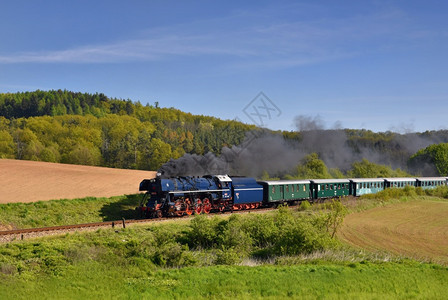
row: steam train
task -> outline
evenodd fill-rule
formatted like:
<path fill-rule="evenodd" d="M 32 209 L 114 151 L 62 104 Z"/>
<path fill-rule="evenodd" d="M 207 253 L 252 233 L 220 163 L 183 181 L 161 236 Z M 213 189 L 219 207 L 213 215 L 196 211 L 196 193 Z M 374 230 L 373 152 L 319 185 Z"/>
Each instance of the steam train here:
<path fill-rule="evenodd" d="M 342 197 L 351 195 L 356 197 L 366 194 L 376 193 L 387 188 L 403 188 L 407 186 L 421 187 L 423 189 L 430 189 L 448 184 L 448 177 L 395 178 L 373 178 L 339 179 L 297 180 L 258 181 L 253 178 L 236 176 L 220 175 L 208 175 L 201 177 L 186 176 L 168 178 L 164 179 L 159 176 L 153 179 L 145 179 L 140 183 L 139 190 L 146 191 L 137 209 L 142 217 L 149 218 L 157 218 L 215 212 L 254 209 L 261 207 L 270 207 L 282 204 L 293 205 L 305 200 L 314 202 L 330 198 Z"/>

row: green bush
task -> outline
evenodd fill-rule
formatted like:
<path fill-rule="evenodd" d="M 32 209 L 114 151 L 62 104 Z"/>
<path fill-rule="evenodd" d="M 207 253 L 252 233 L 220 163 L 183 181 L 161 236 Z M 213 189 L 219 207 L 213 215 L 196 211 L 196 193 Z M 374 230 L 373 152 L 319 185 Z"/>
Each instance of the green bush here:
<path fill-rule="evenodd" d="M 234 265 L 240 263 L 245 256 L 246 255 L 233 248 L 224 248 L 222 249 L 218 249 L 216 253 L 216 259 L 215 264 L 218 265 Z"/>
<path fill-rule="evenodd" d="M 213 247 L 217 245 L 217 238 L 219 223 L 222 221 L 217 217 L 209 218 L 205 215 L 197 215 L 190 223 L 190 230 L 187 234 L 187 240 L 192 248 L 208 248 Z"/>
<path fill-rule="evenodd" d="M 306 200 L 301 202 L 299 207 L 298 208 L 299 211 L 305 211 L 310 209 L 311 207 L 311 205 L 309 201 Z"/>
<path fill-rule="evenodd" d="M 428 189 L 424 190 L 425 194 L 429 196 L 433 196 L 443 198 L 448 199 L 448 186 L 438 186 L 437 188 L 433 189 Z"/>

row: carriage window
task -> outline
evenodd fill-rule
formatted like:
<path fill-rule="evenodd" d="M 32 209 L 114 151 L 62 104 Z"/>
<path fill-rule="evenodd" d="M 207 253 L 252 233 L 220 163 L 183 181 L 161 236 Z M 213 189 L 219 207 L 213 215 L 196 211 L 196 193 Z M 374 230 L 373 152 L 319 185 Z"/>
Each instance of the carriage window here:
<path fill-rule="evenodd" d="M 289 190 L 289 185 L 286 185 L 286 191 L 288 194 Z"/>
<path fill-rule="evenodd" d="M 272 189 L 272 193 L 275 193 L 275 186 L 273 186 Z"/>
<path fill-rule="evenodd" d="M 341 185 L 339 183 L 338 185 L 338 190 L 342 189 L 341 188 Z"/>

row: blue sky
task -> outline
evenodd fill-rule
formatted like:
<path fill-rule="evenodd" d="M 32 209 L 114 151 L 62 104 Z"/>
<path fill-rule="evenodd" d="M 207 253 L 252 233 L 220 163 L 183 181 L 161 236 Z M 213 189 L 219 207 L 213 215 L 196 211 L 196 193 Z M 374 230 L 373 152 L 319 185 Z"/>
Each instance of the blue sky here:
<path fill-rule="evenodd" d="M 279 110 L 262 124 L 271 129 L 296 130 L 295 117 L 300 116 L 319 121 L 327 128 L 362 128 L 378 131 L 392 130 L 402 132 L 447 129 L 448 101 L 448 1 L 188 1 L 64 1 L 30 1 L 0 1 L 0 92 L 14 92 L 57 89 L 94 93 L 99 92 L 108 96 L 153 104 L 156 100 L 163 107 L 175 107 L 188 112 L 252 123 L 245 107 L 258 104 L 256 97 L 262 91 Z"/>

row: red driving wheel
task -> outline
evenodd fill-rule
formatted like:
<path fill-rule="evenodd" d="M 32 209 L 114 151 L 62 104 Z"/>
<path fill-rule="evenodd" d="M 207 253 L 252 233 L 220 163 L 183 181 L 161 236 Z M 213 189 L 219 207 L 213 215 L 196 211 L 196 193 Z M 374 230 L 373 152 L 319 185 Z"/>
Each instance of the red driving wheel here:
<path fill-rule="evenodd" d="M 209 199 L 207 198 L 206 197 L 203 201 L 203 203 L 202 208 L 204 213 L 206 214 L 210 213 L 212 206 Z"/>
<path fill-rule="evenodd" d="M 195 214 L 200 214 L 202 211 L 202 201 L 199 199 L 197 199 L 196 202 L 194 209 Z"/>

